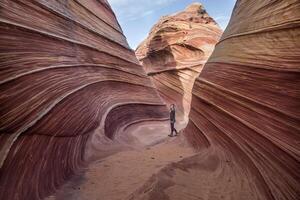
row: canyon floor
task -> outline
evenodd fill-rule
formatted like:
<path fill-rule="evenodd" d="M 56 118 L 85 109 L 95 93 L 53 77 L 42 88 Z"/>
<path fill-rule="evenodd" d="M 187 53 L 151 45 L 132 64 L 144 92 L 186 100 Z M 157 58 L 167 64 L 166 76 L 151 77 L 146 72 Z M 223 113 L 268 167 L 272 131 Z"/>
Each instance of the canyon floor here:
<path fill-rule="evenodd" d="M 146 131 L 142 129 L 145 135 L 150 135 L 148 131 L 155 131 L 157 136 L 147 137 L 140 135 L 140 139 L 144 140 L 143 142 L 151 144 L 141 148 L 123 151 L 93 162 L 86 167 L 82 172 L 76 175 L 52 196 L 45 199 L 50 200 L 123 200 L 142 199 L 165 200 L 169 199 L 174 200 L 191 199 L 236 199 L 237 196 L 247 199 L 258 199 L 251 192 L 245 182 L 238 177 L 234 176 L 232 167 L 229 160 L 225 158 L 221 160 L 211 152 L 218 152 L 209 150 L 200 152 L 196 152 L 185 140 L 182 134 L 176 137 L 168 137 L 169 126 L 162 127 L 151 128 Z M 236 192 L 237 187 L 240 192 Z"/>
<path fill-rule="evenodd" d="M 168 137 L 169 131 L 169 127 L 166 126 L 154 128 L 148 127 L 148 130 L 143 129 L 144 136 L 139 135 L 138 139 L 147 145 L 144 147 L 120 152 L 112 155 L 100 160 L 95 161 L 82 170 L 82 172 L 76 175 L 58 191 L 55 196 L 49 196 L 48 200 L 103 200 L 110 200 L 127 199 L 147 182 L 155 174 L 171 163 L 180 161 L 184 158 L 189 157 L 195 154 L 193 148 L 189 147 L 181 135 L 174 137 Z M 131 133 L 136 136 L 140 130 L 137 130 Z M 155 134 L 149 134 L 150 131 L 158 132 Z"/>
<path fill-rule="evenodd" d="M 103 160 L 94 163 L 90 165 L 84 174 L 76 176 L 57 193 L 56 200 L 112 200 L 125 199 L 141 187 L 142 187 L 145 182 L 150 179 L 152 175 L 157 173 L 164 167 L 173 162 L 177 162 L 188 156 L 195 154 L 191 148 L 183 147 L 179 147 L 175 144 L 178 142 L 176 138 L 172 138 L 165 142 L 154 146 L 139 150 L 135 150 L 118 153 Z"/>

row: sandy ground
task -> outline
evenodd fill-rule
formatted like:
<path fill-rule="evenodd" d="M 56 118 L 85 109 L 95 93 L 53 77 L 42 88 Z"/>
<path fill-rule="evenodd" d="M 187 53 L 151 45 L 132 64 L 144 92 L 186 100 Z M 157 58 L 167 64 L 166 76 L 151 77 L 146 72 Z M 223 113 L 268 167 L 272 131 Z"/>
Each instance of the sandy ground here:
<path fill-rule="evenodd" d="M 76 176 L 59 190 L 56 195 L 46 199 L 69 200 L 118 200 L 127 198 L 144 184 L 148 180 L 150 179 L 152 175 L 157 173 L 164 167 L 173 162 L 177 162 L 186 157 L 192 156 L 195 153 L 193 149 L 184 145 L 181 137 L 172 137 L 174 138 L 169 138 L 164 142 L 150 147 L 146 147 L 142 149 L 126 151 L 115 154 L 104 159 L 93 163 L 89 165 L 85 172 Z"/>
<path fill-rule="evenodd" d="M 243 176 L 244 169 L 237 167 L 233 158 L 230 154 L 221 149 L 214 147 L 205 149 L 200 152 L 197 152 L 187 144 L 182 133 L 176 137 L 168 137 L 169 131 L 169 127 L 168 123 L 163 123 L 159 125 L 149 126 L 149 123 L 145 123 L 145 126 L 133 127 L 128 129 L 126 134 L 130 133 L 134 140 L 129 140 L 138 148 L 124 150 L 118 153 L 114 153 L 107 157 L 100 159 L 95 159 L 80 173 L 76 175 L 56 192 L 56 194 L 45 199 L 48 200 L 157 200 L 253 200 L 264 199 L 260 193 L 258 188 L 253 187 L 255 177 L 251 177 Z M 184 125 L 179 124 L 176 128 L 181 129 Z"/>
<path fill-rule="evenodd" d="M 88 165 L 82 172 L 76 175 L 61 188 L 52 196 L 45 199 L 50 200 L 119 200 L 128 198 L 148 181 L 152 176 L 171 163 L 179 161 L 187 157 L 194 155 L 195 151 L 189 146 L 182 135 L 175 137 L 168 137 L 170 129 L 168 122 L 158 123 L 149 126 L 149 122 L 146 122 L 144 126 L 141 123 L 138 128 L 134 127 L 128 128 L 123 135 L 124 135 L 130 134 L 130 141 L 132 145 L 136 147 L 135 149 L 125 150 L 107 157 L 100 159 L 95 159 L 97 153 L 102 156 L 101 150 L 96 148 L 96 144 L 92 144 L 93 148 L 88 151 L 93 151 L 93 162 Z M 178 124 L 175 126 L 179 130 L 185 127 L 186 123 Z M 116 140 L 125 141 L 122 135 L 121 138 L 116 138 Z M 95 143 L 95 139 L 90 143 Z"/>

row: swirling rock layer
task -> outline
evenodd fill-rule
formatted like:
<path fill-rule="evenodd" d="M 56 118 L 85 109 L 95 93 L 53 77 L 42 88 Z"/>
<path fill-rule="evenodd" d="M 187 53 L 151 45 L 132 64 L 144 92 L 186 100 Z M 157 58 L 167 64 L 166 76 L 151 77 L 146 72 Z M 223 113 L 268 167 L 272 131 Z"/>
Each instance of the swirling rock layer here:
<path fill-rule="evenodd" d="M 243 182 L 243 186 L 248 185 L 251 190 L 252 197 L 241 196 L 236 193 L 230 199 L 299 199 L 300 195 L 300 109 L 300 45 L 300 2 L 296 0 L 278 1 L 258 0 L 238 0 L 236 4 L 229 24 L 221 39 L 194 85 L 190 117 L 190 121 L 185 131 L 187 137 L 192 144 L 200 150 L 209 149 L 209 153 L 218 163 L 206 178 L 208 183 L 216 177 L 219 177 L 215 181 L 224 183 L 229 182 L 237 178 Z M 233 169 L 232 176 L 228 178 L 228 164 Z M 203 161 L 195 161 L 194 166 L 198 163 Z"/>
<path fill-rule="evenodd" d="M 191 93 L 194 81 L 201 71 L 204 64 L 208 59 L 221 35 L 222 31 L 216 23 L 207 13 L 202 5 L 198 3 L 194 3 L 187 7 L 184 11 L 168 16 L 162 17 L 152 29 L 147 39 L 138 46 L 136 53 L 138 58 L 155 85 L 160 95 L 168 104 L 175 103 L 179 109 L 178 115 L 182 119 L 187 117 L 190 109 Z"/>
<path fill-rule="evenodd" d="M 73 1 L 39 0 L 35 1 L 19 0 L 2 0 L 0 4 L 0 116 L 0 199 L 40 199 L 48 195 L 52 192 L 82 166 L 85 160 L 85 151 L 88 140 L 96 134 L 105 139 L 105 142 L 113 140 L 129 125 L 144 121 L 162 120 L 166 118 L 167 111 L 157 94 L 145 72 L 139 64 L 133 52 L 129 47 L 113 12 L 105 0 L 98 1 L 94 0 L 89 1 L 77 0 Z"/>

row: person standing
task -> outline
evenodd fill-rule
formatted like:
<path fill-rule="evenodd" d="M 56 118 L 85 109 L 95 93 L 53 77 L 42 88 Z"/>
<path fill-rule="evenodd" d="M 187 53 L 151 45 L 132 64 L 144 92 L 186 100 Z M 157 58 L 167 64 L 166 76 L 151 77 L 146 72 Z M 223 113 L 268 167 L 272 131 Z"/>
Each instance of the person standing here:
<path fill-rule="evenodd" d="M 176 134 L 175 133 L 175 137 L 178 133 L 174 126 L 176 121 L 175 114 L 176 116 L 175 109 L 175 105 L 173 104 L 171 104 L 170 109 L 170 120 L 171 130 L 171 134 L 168 136 L 172 137 L 173 135 L 174 130 Z"/>

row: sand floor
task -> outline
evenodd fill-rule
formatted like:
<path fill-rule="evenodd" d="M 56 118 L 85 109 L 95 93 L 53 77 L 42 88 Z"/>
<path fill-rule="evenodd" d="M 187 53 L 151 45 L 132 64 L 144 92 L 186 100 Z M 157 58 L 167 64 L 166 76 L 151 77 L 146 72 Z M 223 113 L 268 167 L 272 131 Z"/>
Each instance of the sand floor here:
<path fill-rule="evenodd" d="M 189 157 L 195 154 L 195 151 L 191 148 L 185 145 L 181 137 L 175 137 L 171 138 L 168 138 L 162 143 L 149 147 L 117 153 L 102 160 L 90 164 L 84 173 L 75 176 L 56 193 L 56 195 L 46 199 L 69 200 L 117 200 L 129 198 L 129 196 L 141 187 L 142 187 L 145 182 L 150 179 L 152 175 L 157 173 L 164 167 L 173 162 L 178 162 L 184 158 Z"/>
<path fill-rule="evenodd" d="M 150 127 L 146 122 L 144 127 L 128 129 L 127 131 L 135 138 L 132 142 L 136 148 L 132 149 L 123 150 L 118 153 L 114 153 L 107 157 L 96 159 L 92 162 L 80 173 L 76 175 L 64 185 L 52 196 L 45 199 L 50 200 L 159 200 L 252 200 L 265 199 L 259 188 L 255 186 L 255 177 L 245 176 L 245 169 L 239 167 L 231 154 L 216 146 L 204 149 L 197 152 L 187 144 L 182 132 L 178 137 L 168 137 L 169 131 L 169 127 L 168 123 Z M 95 155 L 102 152 L 91 148 Z M 178 130 L 184 126 L 178 125 Z"/>

